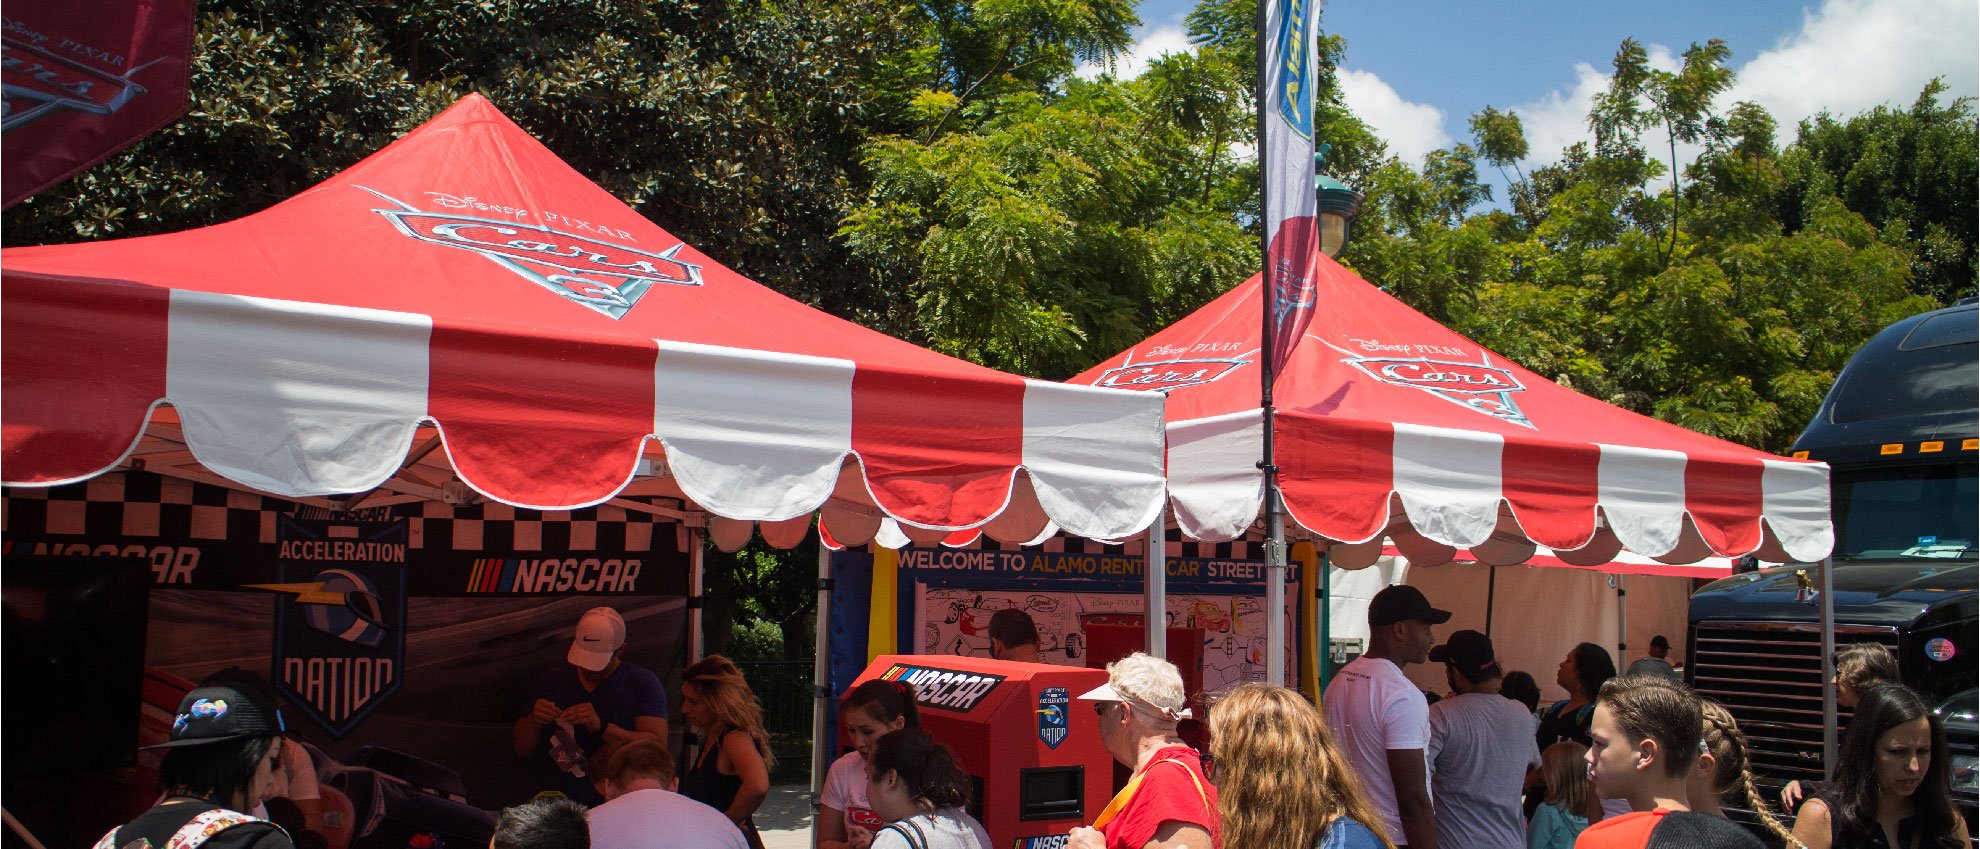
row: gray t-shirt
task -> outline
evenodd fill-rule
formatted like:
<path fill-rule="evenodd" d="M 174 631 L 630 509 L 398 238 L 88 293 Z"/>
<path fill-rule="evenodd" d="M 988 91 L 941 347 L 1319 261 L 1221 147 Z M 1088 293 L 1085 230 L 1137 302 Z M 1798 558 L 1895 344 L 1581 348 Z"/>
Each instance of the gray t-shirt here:
<path fill-rule="evenodd" d="M 1521 814 L 1521 793 L 1527 768 L 1541 763 L 1530 716 L 1522 705 L 1495 693 L 1469 693 L 1446 698 L 1429 707 L 1430 741 L 1425 754 L 1430 766 L 1439 846 L 1481 849 L 1525 849 L 1525 832 Z"/>
<path fill-rule="evenodd" d="M 1625 675 L 1658 675 L 1669 678 L 1675 679 L 1679 678 L 1672 664 L 1667 660 L 1650 656 L 1646 656 L 1634 662 L 1627 668 Z"/>

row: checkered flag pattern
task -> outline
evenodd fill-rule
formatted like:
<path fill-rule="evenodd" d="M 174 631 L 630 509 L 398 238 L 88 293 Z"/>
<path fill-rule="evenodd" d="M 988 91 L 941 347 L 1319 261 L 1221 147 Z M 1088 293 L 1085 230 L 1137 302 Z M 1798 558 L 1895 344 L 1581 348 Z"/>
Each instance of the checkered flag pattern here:
<path fill-rule="evenodd" d="M 409 545 L 416 549 L 432 546 L 457 551 L 547 552 L 648 551 L 656 544 L 683 550 L 685 529 L 670 520 L 610 505 L 571 511 L 535 511 L 492 502 L 469 506 L 424 502 L 341 512 L 258 494 L 142 472 L 110 473 L 80 483 L 51 488 L 11 487 L 4 490 L 5 509 L 0 511 L 0 530 L 94 539 L 140 537 L 275 542 L 277 515 L 334 521 L 409 519 Z"/>

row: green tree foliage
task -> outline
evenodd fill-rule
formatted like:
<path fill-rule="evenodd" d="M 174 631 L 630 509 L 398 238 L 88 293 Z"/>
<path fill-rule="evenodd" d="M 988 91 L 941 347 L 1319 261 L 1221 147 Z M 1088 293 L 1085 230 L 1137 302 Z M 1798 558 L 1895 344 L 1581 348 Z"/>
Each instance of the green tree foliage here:
<path fill-rule="evenodd" d="M 1800 220 L 1807 199 L 1834 196 L 1878 229 L 1880 239 L 1911 254 L 1919 293 L 1946 302 L 1976 293 L 1976 226 L 1980 226 L 1980 209 L 1976 209 L 1976 127 L 1974 103 L 1970 97 L 1942 103 L 1945 87 L 1939 79 L 1928 84 L 1909 110 L 1880 107 L 1843 121 L 1825 113 L 1800 124 L 1798 144 L 1781 158 L 1788 184 L 1780 194 L 1778 214 L 1786 221 Z"/>
<path fill-rule="evenodd" d="M 637 3 L 549 0 L 276 3 L 263 0 L 202 2 L 192 62 L 193 109 L 187 116 L 92 170 L 6 212 L 6 241 L 21 244 L 142 235 L 210 224 L 258 211 L 349 166 L 470 92 L 481 92 L 566 161 L 647 216 L 722 261 L 782 291 L 876 325 L 899 321 L 889 289 L 832 237 L 837 222 L 862 196 L 856 149 L 872 132 L 901 125 L 908 107 L 902 80 L 923 74 L 917 20 L 878 0 L 820 3 Z"/>
<path fill-rule="evenodd" d="M 1465 168 L 1474 156 L 1496 165 L 1515 159 L 1524 137 L 1515 114 L 1488 109 L 1471 120 L 1478 148 L 1462 145 L 1427 156 L 1421 170 L 1391 162 L 1371 183 L 1371 213 L 1346 255 L 1354 266 L 1406 301 L 1520 363 L 1585 393 L 1702 432 L 1772 450 L 1784 450 L 1812 414 L 1840 366 L 1871 335 L 1888 323 L 1973 291 L 1972 242 L 1976 126 L 1970 101 L 1939 104 L 1940 84 L 1929 85 L 1911 110 L 1877 109 L 1846 122 L 1823 116 L 1803 124 L 1797 141 L 1777 148 L 1775 120 L 1756 104 L 1739 103 L 1721 113 L 1711 104 L 1730 82 L 1723 42 L 1692 47 L 1679 73 L 1651 69 L 1642 46 L 1626 40 L 1618 51 L 1611 84 L 1590 109 L 1593 146 L 1578 144 L 1512 185 L 1513 211 L 1477 210 L 1476 176 Z M 1696 162 L 1677 160 L 1678 142 L 1703 146 Z M 1645 135 L 1663 136 L 1665 161 L 1647 150 Z"/>

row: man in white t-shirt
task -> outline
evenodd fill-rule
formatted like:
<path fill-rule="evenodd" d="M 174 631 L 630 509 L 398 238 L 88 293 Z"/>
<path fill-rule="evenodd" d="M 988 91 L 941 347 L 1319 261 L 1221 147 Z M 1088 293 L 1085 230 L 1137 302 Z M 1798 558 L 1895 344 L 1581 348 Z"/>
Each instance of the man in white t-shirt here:
<path fill-rule="evenodd" d="M 1447 679 L 1455 694 L 1429 707 L 1430 740 L 1427 752 L 1431 768 L 1437 835 L 1440 846 L 1482 849 L 1525 849 L 1526 839 L 1521 813 L 1521 794 L 1528 770 L 1540 766 L 1540 754 L 1532 730 L 1532 717 L 1521 704 L 1501 695 L 1503 674 L 1489 636 L 1473 630 L 1460 630 L 1429 652 L 1429 661 L 1445 663 Z"/>
<path fill-rule="evenodd" d="M 596 785 L 607 801 L 590 809 L 587 817 L 593 849 L 748 849 L 746 839 L 733 821 L 712 807 L 674 792 L 677 783 L 671 758 L 666 748 L 652 740 L 638 740 L 608 747 Z"/>
<path fill-rule="evenodd" d="M 1400 847 L 1437 849 L 1437 834 L 1425 752 L 1429 743 L 1428 703 L 1423 693 L 1402 674 L 1402 665 L 1424 662 L 1435 641 L 1431 626 L 1449 621 L 1452 613 L 1432 607 L 1419 590 L 1399 584 L 1380 591 L 1371 602 L 1369 610 L 1370 637 L 1366 653 L 1340 669 L 1321 698 L 1326 721 L 1349 761 L 1354 765 L 1390 839 Z"/>

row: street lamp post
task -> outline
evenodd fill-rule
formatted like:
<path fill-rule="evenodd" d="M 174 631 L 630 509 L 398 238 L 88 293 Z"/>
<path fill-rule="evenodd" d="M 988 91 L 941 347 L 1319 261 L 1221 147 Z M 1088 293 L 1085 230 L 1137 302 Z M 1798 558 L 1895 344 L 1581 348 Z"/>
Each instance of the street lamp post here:
<path fill-rule="evenodd" d="M 1364 196 L 1339 180 L 1325 174 L 1322 170 L 1330 145 L 1323 143 L 1317 146 L 1315 154 L 1315 189 L 1317 205 L 1317 224 L 1322 252 L 1331 258 L 1338 258 L 1350 235 L 1352 219 L 1358 212 Z M 1331 624 L 1330 619 L 1331 597 L 1331 567 L 1324 553 L 1319 564 L 1315 600 L 1318 631 L 1316 657 L 1316 682 L 1323 690 L 1331 676 Z"/>

